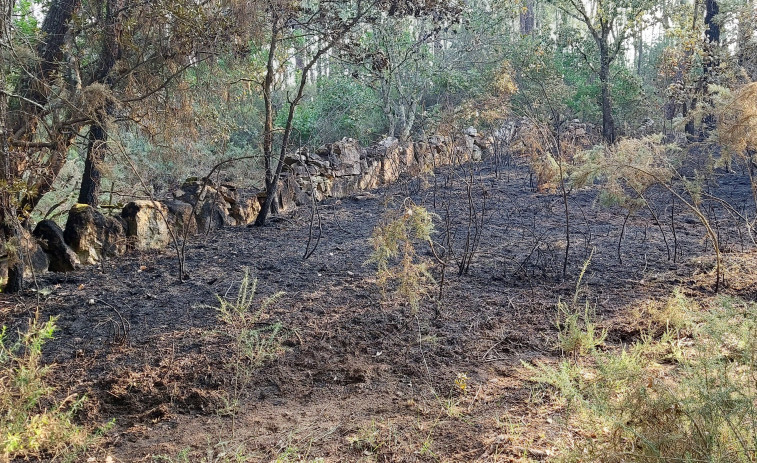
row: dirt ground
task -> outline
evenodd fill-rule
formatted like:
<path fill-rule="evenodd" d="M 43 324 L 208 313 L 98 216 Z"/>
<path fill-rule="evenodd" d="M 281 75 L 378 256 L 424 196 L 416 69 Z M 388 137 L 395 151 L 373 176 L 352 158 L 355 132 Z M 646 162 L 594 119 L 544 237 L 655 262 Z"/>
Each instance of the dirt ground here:
<path fill-rule="evenodd" d="M 545 391 L 529 381 L 521 362 L 555 357 L 557 301 L 573 297 L 583 264 L 590 258 L 579 295 L 594 307 L 612 342 L 626 342 L 636 334 L 621 321 L 623 313 L 649 298 L 665 298 L 678 286 L 691 293 L 712 291 L 714 258 L 704 227 L 665 189 L 649 192 L 650 207 L 629 215 L 618 207 L 602 207 L 597 188 L 568 192 L 570 242 L 565 276 L 566 222 L 562 195 L 534 190 L 529 169 L 520 163 L 496 165 L 491 161 L 441 170 L 423 179 L 405 179 L 393 187 L 346 199 L 325 201 L 318 206 L 323 230 L 315 253 L 303 261 L 312 211 L 304 207 L 261 228 L 228 228 L 193 238 L 187 247 L 188 282 L 178 283 L 174 252 L 138 253 L 68 274 L 46 274 L 37 278 L 35 290 L 19 297 L 0 299 L 0 324 L 21 328 L 38 306 L 44 316 L 58 316 L 56 338 L 45 347 L 58 395 L 85 394 L 89 398 L 79 417 L 86 424 L 115 423 L 81 461 L 280 461 L 540 461 L 558 451 L 560 411 L 544 400 Z M 435 213 L 437 251 L 451 248 L 441 301 L 434 285 L 416 313 L 401 298 L 383 297 L 376 283 L 376 266 L 368 263 L 371 233 L 387 209 L 400 207 L 406 196 Z M 262 325 L 278 322 L 284 327 L 280 354 L 257 368 L 248 367 L 243 382 L 233 368 L 234 343 L 218 318 L 218 297 L 235 298 L 246 268 L 258 281 L 256 298 L 262 300 L 282 290 L 285 294 L 263 312 Z M 732 206 L 710 201 L 703 206 L 717 231 L 727 266 L 725 290 L 754 299 L 757 286 L 736 276 L 750 267 L 754 247 L 740 215 L 754 215 L 748 177 L 742 172 L 720 173 L 714 194 Z M 457 274 L 469 232 L 481 231 L 467 274 Z M 441 281 L 440 269 L 423 243 L 416 244 L 420 256 L 430 260 L 435 280 Z"/>

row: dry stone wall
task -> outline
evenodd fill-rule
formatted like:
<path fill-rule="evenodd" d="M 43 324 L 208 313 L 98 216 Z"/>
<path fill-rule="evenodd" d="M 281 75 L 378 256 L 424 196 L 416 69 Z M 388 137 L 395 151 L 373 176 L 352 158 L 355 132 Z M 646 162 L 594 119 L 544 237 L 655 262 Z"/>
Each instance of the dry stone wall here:
<path fill-rule="evenodd" d="M 106 216 L 91 206 L 77 204 L 70 210 L 65 229 L 61 231 L 52 221 L 43 221 L 35 232 L 36 243 L 29 243 L 30 252 L 48 256 L 49 266 L 36 265 L 37 270 L 70 271 L 83 264 L 95 264 L 106 258 L 124 253 L 127 249 L 146 250 L 162 249 L 187 235 L 227 226 L 244 226 L 254 222 L 265 199 L 265 192 L 241 190 L 230 184 L 217 185 L 208 179 L 190 178 L 164 200 L 139 200 L 128 203 L 118 216 Z M 456 140 L 438 135 L 416 143 L 401 143 L 395 138 L 387 138 L 369 147 L 361 147 L 356 140 L 348 138 L 323 146 L 312 152 L 302 149 L 286 158 L 275 202 L 281 212 L 328 198 L 341 198 L 396 182 L 403 175 L 415 176 L 441 166 L 481 159 L 492 144 L 491 138 L 480 136 L 474 128 L 469 128 Z"/>

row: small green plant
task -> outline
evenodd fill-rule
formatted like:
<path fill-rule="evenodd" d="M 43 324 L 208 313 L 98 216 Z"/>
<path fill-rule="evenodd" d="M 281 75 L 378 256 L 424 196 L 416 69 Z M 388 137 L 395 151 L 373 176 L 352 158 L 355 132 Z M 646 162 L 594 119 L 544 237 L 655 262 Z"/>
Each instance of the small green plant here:
<path fill-rule="evenodd" d="M 399 209 L 388 211 L 383 220 L 374 230 L 370 242 L 373 247 L 373 251 L 368 261 L 370 263 L 376 263 L 378 283 L 384 294 L 389 286 L 396 287 L 395 294 L 408 301 L 413 312 L 417 312 L 422 298 L 428 294 L 428 289 L 434 280 L 428 269 L 428 260 L 417 255 L 414 240 L 430 242 L 433 231 L 433 215 L 423 207 L 416 205 L 408 197 Z"/>
<path fill-rule="evenodd" d="M 90 442 L 89 435 L 86 429 L 74 423 L 74 416 L 86 399 L 71 397 L 58 402 L 52 397 L 53 389 L 45 380 L 51 368 L 42 364 L 42 346 L 52 337 L 55 330 L 55 317 L 41 323 L 38 312 L 29 322 L 27 330 L 20 333 L 15 341 L 10 342 L 5 325 L 0 332 L 0 431 L 0 460 L 39 458 L 50 455 L 65 459 L 67 455 L 74 454 Z"/>
<path fill-rule="evenodd" d="M 300 451 L 297 447 L 291 446 L 287 446 L 281 453 L 277 455 L 275 460 L 272 461 L 272 463 L 321 463 L 325 460 L 322 458 L 311 458 L 306 455 L 302 455 Z"/>
<path fill-rule="evenodd" d="M 226 335 L 233 339 L 234 350 L 232 357 L 227 361 L 227 366 L 231 371 L 233 379 L 233 392 L 226 406 L 226 411 L 232 414 L 239 408 L 242 392 L 251 381 L 255 370 L 268 360 L 276 357 L 282 351 L 283 327 L 279 322 L 270 323 L 265 321 L 265 311 L 284 294 L 279 292 L 266 299 L 256 308 L 253 304 L 258 281 L 250 278 L 249 269 L 245 269 L 244 273 L 236 299 L 228 300 L 222 297 L 218 297 L 219 304 L 217 308 L 219 320 L 224 323 Z"/>
<path fill-rule="evenodd" d="M 575 355 L 584 355 L 604 343 L 607 333 L 605 329 L 599 329 L 594 321 L 595 316 L 588 302 L 584 304 L 583 309 L 563 302 L 558 302 L 558 318 L 556 324 L 559 329 L 557 345 L 563 353 L 569 353 Z"/>
<path fill-rule="evenodd" d="M 558 338 L 557 345 L 563 353 L 569 353 L 576 356 L 583 355 L 603 344 L 607 334 L 606 330 L 598 328 L 594 320 L 595 314 L 588 301 L 584 303 L 583 307 L 579 306 L 578 300 L 581 292 L 581 285 L 594 253 L 593 249 L 591 253 L 584 263 L 578 278 L 573 299 L 571 305 L 560 300 L 557 307 L 558 311 L 556 325 L 558 329 Z"/>

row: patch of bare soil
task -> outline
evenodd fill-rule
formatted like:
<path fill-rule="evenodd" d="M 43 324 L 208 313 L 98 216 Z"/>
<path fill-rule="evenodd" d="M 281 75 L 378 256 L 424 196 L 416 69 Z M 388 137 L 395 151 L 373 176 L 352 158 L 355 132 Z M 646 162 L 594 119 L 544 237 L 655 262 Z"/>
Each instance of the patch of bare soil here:
<path fill-rule="evenodd" d="M 544 391 L 528 381 L 520 362 L 556 357 L 556 304 L 560 298 L 572 298 L 584 263 L 592 256 L 581 284 L 581 297 L 593 304 L 615 342 L 627 341 L 635 333 L 616 322 L 618 314 L 648 298 L 665 297 L 678 285 L 693 291 L 712 291 L 712 248 L 696 218 L 664 190 L 649 193 L 650 207 L 628 216 L 625 210 L 600 207 L 597 189 L 568 192 L 569 246 L 565 276 L 566 222 L 562 195 L 534 191 L 527 167 L 489 162 L 440 170 L 425 179 L 408 179 L 390 188 L 319 205 L 322 233 L 317 249 L 307 261 L 302 258 L 309 235 L 310 211 L 304 208 L 263 228 L 229 228 L 194 238 L 188 247 L 189 282 L 178 283 L 173 252 L 139 253 L 70 274 L 46 274 L 36 280 L 40 291 L 0 301 L 0 323 L 19 328 L 38 305 L 44 316 L 59 316 L 57 337 L 46 348 L 59 395 L 87 394 L 88 400 L 79 417 L 84 423 L 116 422 L 101 446 L 86 455 L 99 462 L 110 456 L 116 461 L 301 461 L 540 461 L 554 454 L 560 413 L 543 400 Z M 365 265 L 370 253 L 369 237 L 387 208 L 399 207 L 407 196 L 435 213 L 437 248 L 450 256 L 441 300 L 436 286 L 416 314 L 401 300 L 383 298 L 376 285 L 374 265 Z M 284 295 L 264 312 L 263 323 L 280 322 L 284 326 L 281 354 L 249 372 L 242 384 L 230 363 L 235 347 L 217 316 L 218 297 L 235 297 L 245 268 L 258 280 L 257 298 L 261 300 L 283 290 Z M 728 290 L 749 296 L 757 294 L 757 285 L 739 270 L 753 268 L 752 241 L 739 216 L 716 201 L 704 205 L 726 252 Z M 755 211 L 746 174 L 722 174 L 712 192 L 743 214 Z M 468 271 L 458 274 L 458 263 L 473 252 Z M 432 268 L 437 282 L 442 280 L 438 264 Z M 420 255 L 432 259 L 423 244 Z"/>

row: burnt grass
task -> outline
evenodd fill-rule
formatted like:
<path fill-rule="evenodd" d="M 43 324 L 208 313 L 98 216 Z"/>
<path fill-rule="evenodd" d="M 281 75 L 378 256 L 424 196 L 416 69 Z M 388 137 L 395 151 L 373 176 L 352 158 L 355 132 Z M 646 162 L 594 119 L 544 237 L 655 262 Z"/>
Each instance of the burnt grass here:
<path fill-rule="evenodd" d="M 560 412 L 545 399 L 543 389 L 528 381 L 521 362 L 557 358 L 556 302 L 572 298 L 584 263 L 591 257 L 580 286 L 580 301 L 589 301 L 613 343 L 628 342 L 639 333 L 624 322 L 624 314 L 645 300 L 667 298 L 678 286 L 689 294 L 711 294 L 714 281 L 712 248 L 699 221 L 663 187 L 647 193 L 651 208 L 633 212 L 600 204 L 598 187 L 568 192 L 570 245 L 565 276 L 563 270 L 566 243 L 564 203 L 559 192 L 536 192 L 529 168 L 521 162 L 488 162 L 441 169 L 423 178 L 406 178 L 388 188 L 318 204 L 322 236 L 310 259 L 302 259 L 310 234 L 311 210 L 307 206 L 272 220 L 269 226 L 228 228 L 193 237 L 187 248 L 188 281 L 179 283 L 174 251 L 132 254 L 69 274 L 41 274 L 26 295 L 0 298 L 0 322 L 14 332 L 39 308 L 42 317 L 57 316 L 58 334 L 45 348 L 57 396 L 86 395 L 88 399 L 77 418 L 89 427 L 116 420 L 101 442 L 87 451 L 101 462 L 107 454 L 117 461 L 157 461 L 189 452 L 189 461 L 219 461 L 237 451 L 245 461 L 271 461 L 286 453 L 302 460 L 351 461 L 514 461 L 520 458 L 545 459 L 555 451 Z M 449 256 L 441 301 L 438 285 L 432 286 L 416 314 L 403 300 L 382 295 L 376 284 L 375 265 L 365 264 L 371 252 L 369 237 L 387 209 L 401 207 L 406 197 L 435 213 L 436 254 Z M 280 355 L 253 369 L 240 389 L 230 364 L 234 344 L 217 315 L 218 297 L 235 298 L 245 269 L 258 281 L 257 300 L 282 292 L 286 293 L 264 312 L 262 324 L 280 322 L 284 328 Z M 732 206 L 709 200 L 703 207 L 716 228 L 727 267 L 724 291 L 753 299 L 757 286 L 749 277 L 753 246 L 744 222 L 734 212 L 751 215 L 755 210 L 746 173 L 717 171 L 706 189 Z M 458 272 L 469 232 L 481 231 L 467 273 Z M 437 282 L 441 281 L 440 269 L 425 243 L 416 243 L 419 256 L 429 259 Z M 460 373 L 468 377 L 465 390 L 454 384 Z M 240 404 L 232 413 L 229 405 L 235 398 Z"/>

